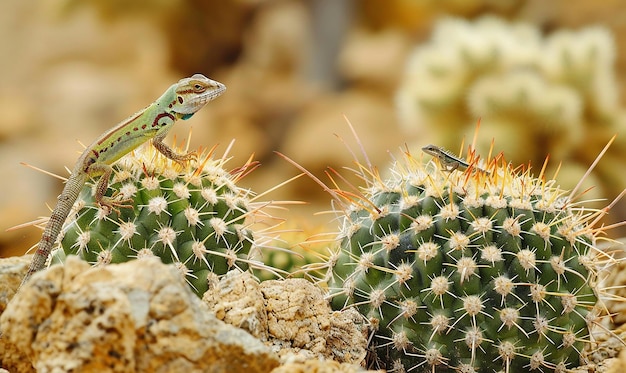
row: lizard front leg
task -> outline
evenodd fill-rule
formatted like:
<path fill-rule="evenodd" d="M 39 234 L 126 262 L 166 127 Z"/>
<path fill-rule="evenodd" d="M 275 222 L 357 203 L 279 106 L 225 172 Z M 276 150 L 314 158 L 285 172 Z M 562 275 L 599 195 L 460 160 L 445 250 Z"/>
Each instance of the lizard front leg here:
<path fill-rule="evenodd" d="M 449 161 L 451 162 L 443 163 L 444 169 L 447 172 L 451 172 L 458 169 L 460 167 L 460 163 L 455 161 Z"/>
<path fill-rule="evenodd" d="M 177 153 L 163 142 L 165 137 L 166 133 L 164 133 L 154 137 L 152 141 L 153 146 L 162 154 L 167 158 L 172 160 L 184 166 L 187 161 L 191 160 L 196 159 L 196 153 L 192 151 L 185 154 L 181 154 Z"/>

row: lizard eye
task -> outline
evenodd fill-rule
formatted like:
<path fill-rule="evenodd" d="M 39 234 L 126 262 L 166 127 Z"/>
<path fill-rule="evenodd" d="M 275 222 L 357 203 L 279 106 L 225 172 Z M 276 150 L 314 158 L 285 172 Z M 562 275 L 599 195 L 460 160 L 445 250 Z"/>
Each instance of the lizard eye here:
<path fill-rule="evenodd" d="M 194 86 L 194 90 L 197 92 L 202 92 L 206 90 L 206 87 L 198 83 L 197 82 Z"/>

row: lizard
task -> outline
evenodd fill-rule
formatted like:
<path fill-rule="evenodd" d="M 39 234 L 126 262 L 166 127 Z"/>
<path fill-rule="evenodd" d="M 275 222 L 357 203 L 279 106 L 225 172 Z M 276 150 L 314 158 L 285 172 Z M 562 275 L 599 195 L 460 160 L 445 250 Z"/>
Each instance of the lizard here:
<path fill-rule="evenodd" d="M 474 166 L 454 155 L 449 151 L 437 146 L 431 144 L 426 146 L 422 147 L 423 152 L 437 158 L 444 168 L 444 170 L 450 172 L 456 170 L 463 171 L 467 170 L 471 166 L 476 170 L 484 173 L 488 175 L 491 173 L 483 169 Z"/>
<path fill-rule="evenodd" d="M 20 287 L 24 285 L 33 274 L 44 267 L 66 219 L 82 188 L 89 178 L 100 177 L 96 184 L 94 195 L 95 202 L 102 207 L 110 209 L 122 205 L 105 196 L 108 186 L 109 177 L 113 171 L 111 165 L 125 155 L 149 140 L 156 149 L 166 157 L 181 164 L 195 157 L 195 153 L 179 154 L 165 144 L 163 140 L 176 121 L 189 119 L 209 102 L 222 94 L 226 88 L 224 84 L 210 79 L 201 74 L 196 74 L 190 77 L 182 79 L 168 88 L 157 100 L 101 135 L 82 152 L 68 178 L 48 221 L 28 269 Z"/>

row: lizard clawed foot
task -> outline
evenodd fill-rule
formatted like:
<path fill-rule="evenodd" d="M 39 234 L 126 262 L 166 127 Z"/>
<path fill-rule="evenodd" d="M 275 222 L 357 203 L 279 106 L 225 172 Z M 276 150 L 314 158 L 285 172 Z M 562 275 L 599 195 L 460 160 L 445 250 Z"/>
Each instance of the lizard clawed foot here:
<path fill-rule="evenodd" d="M 183 167 L 185 167 L 189 161 L 197 161 L 198 157 L 196 151 L 192 151 L 185 154 L 174 154 L 170 157 L 167 158 L 169 158 Z"/>
<path fill-rule="evenodd" d="M 132 203 L 133 199 L 129 198 L 121 200 L 116 200 L 114 195 L 114 197 L 102 197 L 100 200 L 96 201 L 97 205 L 106 212 L 106 216 L 113 212 L 120 214 L 120 208 L 126 208 L 135 209 Z"/>
<path fill-rule="evenodd" d="M 460 162 L 449 162 L 448 164 L 444 165 L 443 166 L 443 171 L 452 173 L 451 172 L 456 170 L 459 169 L 460 164 L 458 163 Z"/>

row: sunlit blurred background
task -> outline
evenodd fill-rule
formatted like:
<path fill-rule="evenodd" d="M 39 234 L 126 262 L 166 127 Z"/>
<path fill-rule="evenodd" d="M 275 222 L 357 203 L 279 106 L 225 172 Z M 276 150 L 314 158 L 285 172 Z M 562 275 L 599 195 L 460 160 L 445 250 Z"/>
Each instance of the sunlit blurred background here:
<path fill-rule="evenodd" d="M 63 185 L 60 180 L 20 165 L 20 161 L 66 177 L 83 147 L 107 129 L 157 98 L 172 83 L 197 71 L 226 84 L 228 91 L 189 121 L 178 123 L 167 141 L 186 140 L 192 127 L 191 148 L 219 146 L 217 152 L 223 152 L 235 138 L 228 167 L 236 168 L 252 154 L 263 165 L 242 181 L 244 186 L 260 193 L 298 174 L 298 170 L 273 152 L 281 151 L 326 182 L 325 170 L 353 167 L 353 152 L 361 152 L 345 118 L 352 123 L 371 161 L 382 170 L 405 145 L 416 155 L 423 144 L 434 143 L 458 152 L 470 140 L 480 117 L 478 152 L 486 156 L 491 142 L 514 164 L 532 164 L 537 173 L 549 153 L 549 177 L 559 168 L 557 179 L 562 188 L 573 188 L 613 133 L 619 136 L 584 186 L 595 186 L 582 199 L 614 199 L 626 185 L 626 129 L 622 88 L 626 66 L 626 11 L 622 1 L 554 0 L 308 0 L 3 0 L 0 5 L 0 179 L 0 256 L 21 254 L 38 241 L 41 232 L 33 227 L 5 232 L 7 228 L 47 215 Z M 330 210 L 330 197 L 309 178 L 301 178 L 269 194 L 264 199 L 304 201 L 309 204 L 289 206 L 286 225 L 310 232 L 334 228 L 333 215 L 315 213 Z M 608 222 L 626 219 L 623 203 L 611 212 Z"/>

